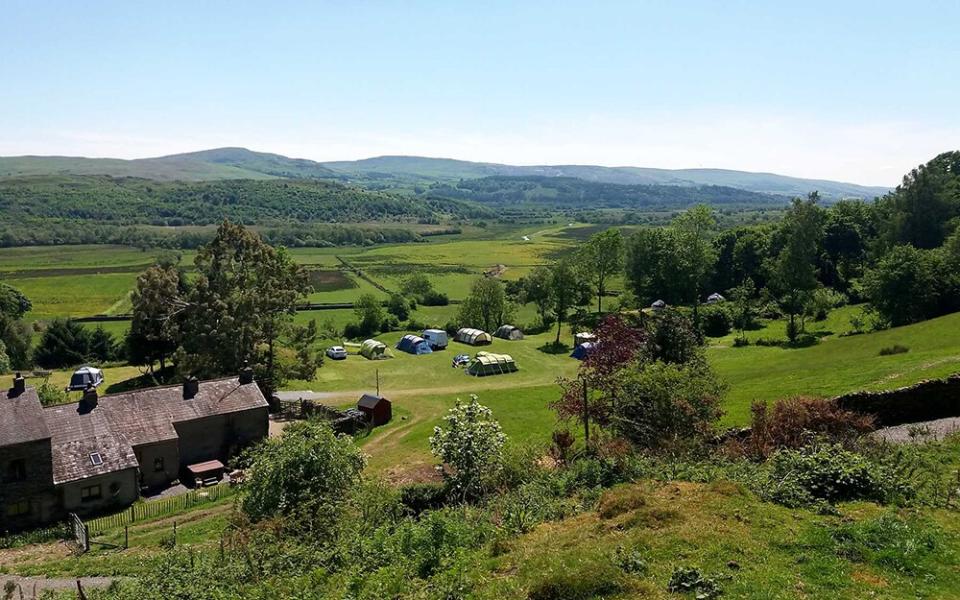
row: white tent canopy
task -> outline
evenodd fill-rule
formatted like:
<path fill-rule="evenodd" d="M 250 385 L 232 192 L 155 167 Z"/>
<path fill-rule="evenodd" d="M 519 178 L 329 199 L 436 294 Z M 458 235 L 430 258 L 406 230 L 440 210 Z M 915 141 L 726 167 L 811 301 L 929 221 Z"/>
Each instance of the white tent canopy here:
<path fill-rule="evenodd" d="M 459 342 L 471 345 L 479 345 L 492 343 L 492 338 L 490 334 L 481 330 L 472 328 L 462 328 L 458 330 L 455 339 Z"/>

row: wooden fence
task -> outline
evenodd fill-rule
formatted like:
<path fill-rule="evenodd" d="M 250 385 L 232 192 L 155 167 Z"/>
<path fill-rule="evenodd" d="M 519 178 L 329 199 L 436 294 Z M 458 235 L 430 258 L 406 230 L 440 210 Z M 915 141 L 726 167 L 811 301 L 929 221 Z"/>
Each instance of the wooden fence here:
<path fill-rule="evenodd" d="M 97 536 L 109 530 L 120 528 L 138 522 L 177 513 L 198 505 L 213 502 L 236 494 L 236 488 L 226 483 L 222 483 L 214 486 L 192 490 L 186 493 L 165 498 L 136 503 L 121 512 L 89 520 L 86 523 L 90 536 Z"/>

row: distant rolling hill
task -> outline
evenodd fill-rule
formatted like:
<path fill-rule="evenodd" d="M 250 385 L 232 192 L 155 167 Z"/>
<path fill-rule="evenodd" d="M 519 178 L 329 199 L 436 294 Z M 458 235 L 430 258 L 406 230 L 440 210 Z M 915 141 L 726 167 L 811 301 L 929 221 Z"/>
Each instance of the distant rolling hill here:
<path fill-rule="evenodd" d="M 220 148 L 210 150 L 135 160 L 49 156 L 0 157 L 0 177 L 42 175 L 107 175 L 115 177 L 133 177 L 166 181 L 208 181 L 212 180 L 292 178 L 301 179 L 340 179 L 363 185 L 378 183 L 399 188 L 489 177 L 543 177 L 576 178 L 600 184 L 678 186 L 718 186 L 765 194 L 796 196 L 818 191 L 827 199 L 851 197 L 869 199 L 886 193 L 889 189 L 833 181 L 798 178 L 775 174 L 715 169 L 682 169 L 676 170 L 634 167 L 608 167 L 585 165 L 557 165 L 523 166 L 410 156 L 384 156 L 354 161 L 317 162 L 239 148 Z"/>
<path fill-rule="evenodd" d="M 824 180 L 799 178 L 769 173 L 760 173 L 719 169 L 679 169 L 675 170 L 637 167 L 608 167 L 585 165 L 553 165 L 521 166 L 408 156 L 383 156 L 355 161 L 326 162 L 325 166 L 344 175 L 356 177 L 392 177 L 447 181 L 497 176 L 518 177 L 542 176 L 549 177 L 570 177 L 598 183 L 628 185 L 717 186 L 736 188 L 752 192 L 791 196 L 801 196 L 816 190 L 827 199 L 856 198 L 870 199 L 887 193 L 890 188 Z"/>
<path fill-rule="evenodd" d="M 309 178 L 332 179 L 341 178 L 338 174 L 316 162 L 303 159 L 293 159 L 275 154 L 256 152 L 241 148 L 220 148 L 210 150 L 152 158 L 127 160 L 123 159 L 43 156 L 0 157 L 0 177 L 16 177 L 36 175 L 106 175 L 116 177 L 132 177 L 165 181 L 205 181 L 237 179 Z"/>

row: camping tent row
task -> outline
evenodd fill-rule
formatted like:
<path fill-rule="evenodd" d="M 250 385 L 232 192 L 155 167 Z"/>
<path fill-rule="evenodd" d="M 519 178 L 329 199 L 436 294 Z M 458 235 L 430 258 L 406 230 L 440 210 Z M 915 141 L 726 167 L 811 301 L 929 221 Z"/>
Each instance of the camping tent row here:
<path fill-rule="evenodd" d="M 412 334 L 408 334 L 403 336 L 397 344 L 396 348 L 407 353 L 417 355 L 428 354 L 432 353 L 432 349 L 428 341 L 421 337 Z"/>
<path fill-rule="evenodd" d="M 496 354 L 483 352 L 479 352 L 466 369 L 467 373 L 474 376 L 482 376 L 502 374 L 516 372 L 518 368 L 512 356 L 505 354 Z"/>
<path fill-rule="evenodd" d="M 492 338 L 490 334 L 478 329 L 468 328 L 462 328 L 457 331 L 457 333 L 454 340 L 471 345 L 482 345 L 492 343 Z"/>
<path fill-rule="evenodd" d="M 386 345 L 379 341 L 374 339 L 368 339 L 361 343 L 360 354 L 370 360 L 377 360 L 391 358 Z"/>
<path fill-rule="evenodd" d="M 509 340 L 522 340 L 524 336 L 521 330 L 514 326 L 505 324 L 499 327 L 494 334 L 494 337 Z"/>

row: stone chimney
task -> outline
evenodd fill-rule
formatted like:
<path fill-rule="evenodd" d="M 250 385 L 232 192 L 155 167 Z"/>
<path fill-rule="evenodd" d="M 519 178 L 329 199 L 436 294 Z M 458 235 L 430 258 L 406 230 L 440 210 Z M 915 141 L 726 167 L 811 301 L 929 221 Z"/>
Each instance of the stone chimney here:
<path fill-rule="evenodd" d="M 183 385 L 183 398 L 187 400 L 193 399 L 197 394 L 199 390 L 199 380 L 194 376 L 189 376 L 185 378 Z"/>
<path fill-rule="evenodd" d="M 253 369 L 245 362 L 244 366 L 241 370 L 239 376 L 239 383 L 242 385 L 253 383 L 254 379 Z"/>
<path fill-rule="evenodd" d="M 18 396 L 24 393 L 26 388 L 26 382 L 24 377 L 20 373 L 16 373 L 16 374 L 13 380 L 13 386 L 11 390 L 11 396 Z"/>
<path fill-rule="evenodd" d="M 92 384 L 88 384 L 87 388 L 84 390 L 81 402 L 89 409 L 96 407 L 98 402 L 98 393 L 96 389 Z"/>

